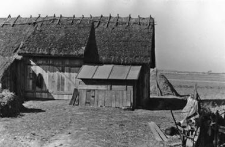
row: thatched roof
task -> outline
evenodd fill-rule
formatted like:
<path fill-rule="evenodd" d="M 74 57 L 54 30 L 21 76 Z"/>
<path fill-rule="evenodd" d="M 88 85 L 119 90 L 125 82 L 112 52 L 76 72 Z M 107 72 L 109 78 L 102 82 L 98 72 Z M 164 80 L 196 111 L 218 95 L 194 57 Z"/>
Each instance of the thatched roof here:
<path fill-rule="evenodd" d="M 15 25 L 14 23 L 16 19 L 17 18 L 1 18 L 0 21 L 0 55 L 3 56 L 11 56 L 15 54 L 15 52 L 17 52 L 20 47 L 22 42 L 26 40 L 28 36 L 32 33 L 34 27 L 31 25 Z M 19 18 L 16 20 L 18 21 L 21 19 Z"/>
<path fill-rule="evenodd" d="M 150 64 L 153 68 L 155 65 L 155 51 L 154 24 L 154 20 L 152 17 L 144 18 L 118 17 L 120 16 L 114 17 L 111 16 L 107 17 L 100 16 L 102 17 L 94 17 L 94 27 L 93 25 L 95 31 L 93 33 L 96 37 L 92 39 L 95 40 L 96 45 L 94 42 L 90 43 L 91 53 L 86 52 L 87 59 L 91 59 L 93 59 L 94 52 L 97 57 L 97 61 L 89 60 L 87 62 L 97 62 L 109 64 Z M 93 57 L 90 58 L 88 56 Z"/>
<path fill-rule="evenodd" d="M 102 16 L 100 17 L 57 17 L 54 16 L 50 17 L 39 17 L 23 18 L 21 17 L 0 19 L 0 55 L 6 56 L 10 56 L 17 52 L 22 55 L 30 55 L 41 56 L 45 55 L 50 56 L 62 56 L 83 57 L 85 54 L 85 61 L 89 63 L 122 64 L 150 64 L 153 68 L 155 65 L 155 49 L 154 26 L 154 20 L 152 17 L 144 18 L 118 17 L 120 16 L 114 17 L 111 16 L 107 17 Z"/>
<path fill-rule="evenodd" d="M 84 52 L 90 34 L 91 28 L 91 22 L 90 24 L 87 18 L 60 17 L 54 17 L 48 18 L 50 17 L 46 18 L 41 18 L 42 20 L 36 24 L 35 28 L 33 32 L 24 43 L 19 52 L 19 54 L 28 55 L 45 55 L 50 56 L 48 55 L 59 56 L 70 56 L 83 57 Z"/>
<path fill-rule="evenodd" d="M 14 57 L 6 57 L 0 56 L 0 82 L 1 84 L 1 80 L 3 76 L 5 71 L 7 70 L 10 65 L 15 59 Z"/>

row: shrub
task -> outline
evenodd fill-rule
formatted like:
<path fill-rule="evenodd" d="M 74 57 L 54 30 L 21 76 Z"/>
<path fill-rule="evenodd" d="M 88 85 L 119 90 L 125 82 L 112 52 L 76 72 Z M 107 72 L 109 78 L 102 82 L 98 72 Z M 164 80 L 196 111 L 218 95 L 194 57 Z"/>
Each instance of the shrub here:
<path fill-rule="evenodd" d="M 14 94 L 15 93 L 8 91 L 10 90 L 3 90 L 0 94 L 0 117 L 4 117 L 17 116 L 15 115 L 19 114 L 20 110 L 22 107 L 22 102 L 19 98 L 19 97 Z"/>

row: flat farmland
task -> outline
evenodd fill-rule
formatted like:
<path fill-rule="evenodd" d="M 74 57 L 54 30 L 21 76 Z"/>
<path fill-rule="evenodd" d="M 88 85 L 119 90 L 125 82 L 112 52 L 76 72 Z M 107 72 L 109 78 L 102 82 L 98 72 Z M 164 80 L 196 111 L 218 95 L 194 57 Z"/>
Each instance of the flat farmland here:
<path fill-rule="evenodd" d="M 211 74 L 203 73 L 196 73 L 186 72 L 188 73 L 180 72 L 171 72 L 161 71 L 160 73 L 164 74 L 178 92 L 180 94 L 189 94 L 193 93 L 194 89 L 194 85 L 197 84 L 197 89 L 199 94 L 202 99 L 224 99 L 225 97 L 225 74 L 209 73 Z"/>

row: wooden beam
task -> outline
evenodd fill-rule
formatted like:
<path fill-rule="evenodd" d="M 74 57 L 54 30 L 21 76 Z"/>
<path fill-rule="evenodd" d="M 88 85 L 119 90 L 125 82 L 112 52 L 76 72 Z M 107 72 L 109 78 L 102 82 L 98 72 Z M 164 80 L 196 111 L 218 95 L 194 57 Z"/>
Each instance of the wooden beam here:
<path fill-rule="evenodd" d="M 80 24 L 84 17 L 84 16 L 83 14 L 81 18 L 78 23 L 79 24 Z"/>
<path fill-rule="evenodd" d="M 107 28 L 110 22 L 111 16 L 111 14 L 109 14 L 109 17 L 107 22 L 106 27 Z"/>
<path fill-rule="evenodd" d="M 118 13 L 117 16 L 117 17 L 115 25 L 116 27 L 118 25 L 119 15 Z"/>
<path fill-rule="evenodd" d="M 11 25 L 13 27 L 20 16 L 19 14 L 16 19 L 15 19 Z"/>
<path fill-rule="evenodd" d="M 11 17 L 10 13 L 7 18 L 7 20 L 2 23 L 1 27 L 3 27 L 7 21 L 11 18 Z"/>
<path fill-rule="evenodd" d="M 104 15 L 101 15 L 98 21 L 98 23 L 96 27 L 94 28 L 96 28 L 100 25 L 101 19 L 103 16 Z"/>
<path fill-rule="evenodd" d="M 38 17 L 34 20 L 33 25 L 35 25 L 36 24 L 38 19 L 40 18 L 41 14 L 38 14 Z"/>
<path fill-rule="evenodd" d="M 108 90 L 108 86 L 100 85 L 80 85 L 79 84 L 78 89 L 82 90 L 81 89 L 97 90 L 97 89 L 100 90 Z"/>
<path fill-rule="evenodd" d="M 57 22 L 57 26 L 60 22 L 60 20 L 62 17 L 61 13 L 60 16 Z"/>
<path fill-rule="evenodd" d="M 48 15 L 46 15 L 45 19 L 44 17 L 40 25 L 40 28 L 43 24 L 44 21 L 46 21 L 44 20 L 48 18 Z"/>

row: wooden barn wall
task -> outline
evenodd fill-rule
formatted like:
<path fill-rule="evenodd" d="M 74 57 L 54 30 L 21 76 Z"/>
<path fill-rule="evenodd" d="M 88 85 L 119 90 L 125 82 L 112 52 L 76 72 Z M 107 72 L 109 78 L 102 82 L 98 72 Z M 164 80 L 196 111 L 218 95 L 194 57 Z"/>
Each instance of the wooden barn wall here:
<path fill-rule="evenodd" d="M 151 98 L 150 97 L 150 65 L 146 64 L 147 65 L 142 65 L 142 69 L 141 70 L 139 79 L 137 85 L 137 105 L 140 106 L 142 105 L 142 101 L 145 99 Z"/>
<path fill-rule="evenodd" d="M 14 60 L 14 61 L 7 69 L 4 73 L 1 81 L 2 85 L 2 89 L 7 89 L 14 93 L 22 99 L 24 100 L 24 90 L 25 86 L 24 81 L 25 76 L 24 75 L 24 67 L 23 60 Z"/>
<path fill-rule="evenodd" d="M 86 106 L 107 107 L 116 107 L 120 108 L 125 107 L 131 107 L 135 108 L 136 104 L 136 82 L 134 81 L 119 81 L 115 80 L 111 81 L 97 80 L 83 80 L 82 82 L 81 80 L 78 88 L 79 90 L 79 105 L 82 106 Z"/>
<path fill-rule="evenodd" d="M 26 58 L 25 69 L 25 92 L 25 96 L 30 99 L 34 98 L 55 99 L 70 99 L 72 96 L 74 88 L 78 86 L 78 79 L 76 79 L 77 73 L 79 72 L 80 68 L 83 64 L 83 60 L 82 59 L 60 58 L 54 58 L 35 57 L 31 58 Z M 39 75 L 41 75 L 43 80 L 43 86 L 39 87 L 37 83 L 39 79 L 38 78 Z"/>

